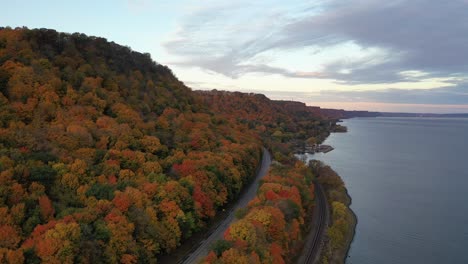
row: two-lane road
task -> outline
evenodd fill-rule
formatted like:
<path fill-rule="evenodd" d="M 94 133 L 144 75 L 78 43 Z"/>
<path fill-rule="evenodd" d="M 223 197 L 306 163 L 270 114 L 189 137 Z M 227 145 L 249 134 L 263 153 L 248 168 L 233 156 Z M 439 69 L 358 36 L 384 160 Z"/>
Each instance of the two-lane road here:
<path fill-rule="evenodd" d="M 248 188 L 243 194 L 237 201 L 235 206 L 231 209 L 228 215 L 218 226 L 206 239 L 202 241 L 198 248 L 189 254 L 187 256 L 183 261 L 183 263 L 196 263 L 209 253 L 211 245 L 216 241 L 223 238 L 224 233 L 235 218 L 235 213 L 237 209 L 246 207 L 249 201 L 253 199 L 256 195 L 257 189 L 260 181 L 267 173 L 271 164 L 271 156 L 267 149 L 264 148 L 262 160 L 260 168 L 254 180 L 247 188 Z"/>

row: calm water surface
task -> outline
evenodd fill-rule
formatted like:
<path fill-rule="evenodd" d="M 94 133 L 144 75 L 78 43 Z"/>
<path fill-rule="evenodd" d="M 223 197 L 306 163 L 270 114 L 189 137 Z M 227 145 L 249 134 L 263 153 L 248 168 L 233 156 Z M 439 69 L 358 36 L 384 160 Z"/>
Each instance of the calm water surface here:
<path fill-rule="evenodd" d="M 353 200 L 351 207 L 358 217 L 358 223 L 354 240 L 346 263 L 358 264 L 405 263 L 468 263 L 468 119 L 393 118 L 358 118 L 344 121 L 349 133 L 337 133 L 330 136 L 325 143 L 334 146 L 335 150 L 326 154 L 318 154 L 308 157 L 321 160 L 330 165 L 341 175 Z"/>

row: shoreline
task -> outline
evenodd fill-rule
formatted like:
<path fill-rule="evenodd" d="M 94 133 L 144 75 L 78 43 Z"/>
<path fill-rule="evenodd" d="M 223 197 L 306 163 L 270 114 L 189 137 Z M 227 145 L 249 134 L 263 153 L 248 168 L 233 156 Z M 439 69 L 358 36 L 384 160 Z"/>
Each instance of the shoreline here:
<path fill-rule="evenodd" d="M 329 261 L 325 263 L 347 263 L 346 262 L 349 256 L 349 252 L 356 233 L 356 229 L 358 221 L 357 216 L 351 208 L 352 199 L 348 192 L 347 188 L 343 184 L 343 186 L 336 188 L 330 187 L 326 188 L 325 193 L 327 199 L 330 217 L 329 219 L 327 231 L 333 227 L 334 223 L 334 217 L 332 214 L 333 207 L 332 202 L 338 202 L 342 203 L 345 207 L 345 212 L 347 217 L 346 221 L 348 228 L 347 232 L 343 234 L 344 242 L 342 247 L 331 249 L 332 240 L 331 242 L 329 237 L 326 231 L 325 236 L 325 242 L 320 253 L 319 263 L 324 263 L 324 258 L 325 258 Z M 344 202 L 329 196 L 331 196 L 329 191 L 336 191 L 341 192 L 344 196 Z M 336 175 L 341 179 L 341 175 L 340 177 L 337 173 Z M 326 254 L 329 253 L 330 255 Z"/>
<path fill-rule="evenodd" d="M 346 187 L 345 188 L 345 193 L 347 198 L 349 202 L 346 204 L 348 212 L 351 218 L 351 232 L 349 232 L 345 245 L 345 250 L 343 258 L 343 263 L 347 263 L 346 262 L 349 256 L 349 252 L 351 248 L 351 245 L 354 240 L 356 233 L 356 229 L 358 222 L 358 218 L 354 211 L 351 209 L 352 201 L 352 197 L 350 196 L 348 191 Z"/>
<path fill-rule="evenodd" d="M 313 154 L 322 152 L 325 153 L 335 149 L 332 146 L 324 144 L 325 140 L 329 137 L 331 133 L 329 133 L 326 137 L 319 140 L 318 145 L 326 147 L 328 151 L 308 151 L 307 145 L 302 146 L 302 149 L 296 146 L 295 154 L 298 159 L 308 164 L 318 181 L 317 183 L 322 185 L 324 190 L 326 201 L 327 219 L 325 229 L 321 239 L 322 243 L 317 252 L 316 258 L 312 263 L 346 263 L 353 242 L 356 234 L 356 229 L 358 222 L 358 218 L 354 211 L 351 209 L 352 199 L 341 176 L 337 173 L 328 165 L 319 160 L 314 159 Z M 332 232 L 336 232 L 335 220 L 332 214 L 334 202 L 341 203 L 344 208 L 344 219 L 346 223 L 346 231 L 342 231 L 342 242 L 333 241 L 328 232 L 333 228 Z M 340 125 L 339 131 L 333 130 L 330 132 L 346 132 L 348 127 Z M 314 230 L 311 226 L 307 234 Z M 322 170 L 324 168 L 327 170 Z"/>
<path fill-rule="evenodd" d="M 324 242 L 320 250 L 318 263 L 346 263 L 349 256 L 349 252 L 356 233 L 356 229 L 358 221 L 357 214 L 351 209 L 352 199 L 341 177 L 329 166 L 318 160 L 309 159 L 309 167 L 312 169 L 318 180 L 324 187 L 330 215 L 327 228 L 323 238 Z M 339 212 L 336 216 L 332 214 L 336 209 Z M 343 226 L 343 220 L 346 225 Z M 336 233 L 339 233 L 338 238 Z"/>

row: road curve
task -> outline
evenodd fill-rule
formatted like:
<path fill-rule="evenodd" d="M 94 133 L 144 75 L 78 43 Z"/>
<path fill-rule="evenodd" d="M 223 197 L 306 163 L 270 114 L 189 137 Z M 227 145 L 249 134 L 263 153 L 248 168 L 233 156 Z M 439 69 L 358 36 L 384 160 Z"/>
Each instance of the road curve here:
<path fill-rule="evenodd" d="M 320 253 L 321 245 L 328 221 L 328 204 L 323 188 L 320 184 L 316 182 L 315 187 L 316 193 L 315 191 L 316 205 L 313 214 L 314 214 L 312 222 L 313 226 L 306 238 L 306 241 L 303 250 L 303 252 L 297 263 L 300 264 L 310 264 L 317 263 L 318 258 Z"/>
<path fill-rule="evenodd" d="M 196 263 L 209 253 L 211 245 L 216 241 L 223 238 L 223 235 L 225 231 L 234 220 L 236 210 L 240 208 L 246 207 L 249 201 L 253 199 L 256 195 L 259 183 L 259 182 L 267 173 L 271 164 L 271 156 L 267 149 L 263 148 L 263 152 L 261 166 L 253 182 L 248 186 L 246 190 L 240 198 L 237 201 L 236 205 L 232 207 L 232 208 L 227 216 L 209 236 L 201 242 L 199 246 L 182 260 L 182 263 Z"/>

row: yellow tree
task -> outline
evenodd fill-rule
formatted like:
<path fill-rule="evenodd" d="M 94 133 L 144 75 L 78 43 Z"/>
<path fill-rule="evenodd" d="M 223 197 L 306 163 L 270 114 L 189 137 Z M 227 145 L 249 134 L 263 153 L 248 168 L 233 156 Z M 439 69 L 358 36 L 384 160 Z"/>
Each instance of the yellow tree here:
<path fill-rule="evenodd" d="M 75 222 L 69 223 L 59 223 L 55 225 L 55 227 L 47 231 L 41 239 L 37 241 L 36 248 L 36 253 L 41 259 L 44 263 L 72 263 L 79 249 L 78 244 L 80 240 L 81 233 L 79 224 Z"/>

